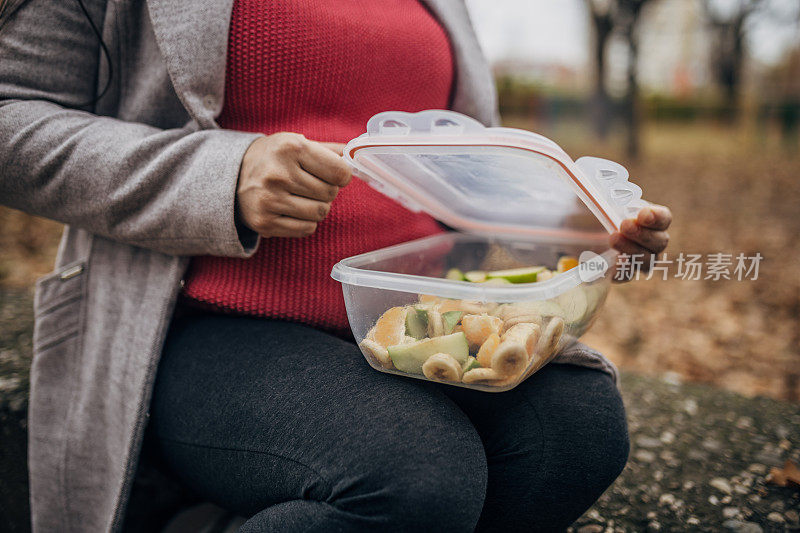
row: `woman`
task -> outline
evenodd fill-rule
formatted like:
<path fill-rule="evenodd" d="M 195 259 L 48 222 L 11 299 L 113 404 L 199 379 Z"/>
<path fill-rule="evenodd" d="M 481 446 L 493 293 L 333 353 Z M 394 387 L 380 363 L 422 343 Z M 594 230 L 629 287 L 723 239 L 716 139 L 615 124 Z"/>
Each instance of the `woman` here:
<path fill-rule="evenodd" d="M 340 258 L 441 231 L 429 216 L 409 212 L 351 178 L 334 145 L 361 133 L 368 116 L 387 109 L 453 108 L 489 124 L 496 121 L 494 88 L 462 3 L 448 0 L 407 0 L 303 2 L 299 0 L 81 1 L 10 0 L 0 19 L 0 163 L 3 169 L 0 190 L 3 204 L 67 223 L 54 272 L 38 283 L 28 447 L 34 531 L 103 531 L 120 529 L 145 431 L 169 473 L 201 496 L 248 518 L 241 531 L 486 530 L 558 530 L 577 518 L 619 474 L 628 456 L 627 430 L 611 364 L 581 345 L 549 366 L 512 392 L 489 395 L 384 375 L 369 369 L 353 342 L 340 338 L 348 329 L 338 285 L 327 277 L 332 264 Z M 621 251 L 653 253 L 665 248 L 669 211 L 648 207 L 611 239 Z"/>

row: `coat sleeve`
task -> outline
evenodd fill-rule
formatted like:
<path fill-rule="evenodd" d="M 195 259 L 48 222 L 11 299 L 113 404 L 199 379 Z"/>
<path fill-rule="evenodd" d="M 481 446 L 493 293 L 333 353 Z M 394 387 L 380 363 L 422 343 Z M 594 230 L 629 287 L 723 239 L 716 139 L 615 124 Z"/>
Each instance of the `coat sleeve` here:
<path fill-rule="evenodd" d="M 95 97 L 100 56 L 99 42 L 75 0 L 28 0 L 15 4 L 0 15 L 0 199 L 1 204 L 68 224 L 118 241 L 175 255 L 213 255 L 245 257 L 253 253 L 259 239 L 255 233 L 236 225 L 234 213 L 236 186 L 242 155 L 258 135 L 224 130 L 164 129 L 92 114 L 84 105 Z M 94 21 L 103 20 L 105 1 L 84 0 Z"/>

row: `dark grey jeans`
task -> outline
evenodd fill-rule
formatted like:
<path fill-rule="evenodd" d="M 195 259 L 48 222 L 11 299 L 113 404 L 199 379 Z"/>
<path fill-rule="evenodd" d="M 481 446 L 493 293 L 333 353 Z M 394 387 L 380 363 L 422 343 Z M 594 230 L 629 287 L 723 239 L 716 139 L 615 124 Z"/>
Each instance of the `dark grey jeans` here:
<path fill-rule="evenodd" d="M 484 393 L 379 373 L 369 367 L 355 344 L 314 329 L 293 323 L 206 314 L 174 320 L 159 367 L 151 409 L 150 437 L 168 470 L 200 496 L 249 518 L 242 532 L 347 531 L 501 531 L 562 530 L 582 514 L 617 477 L 627 460 L 629 445 L 623 404 L 610 377 L 594 370 L 552 364 L 509 393 Z"/>

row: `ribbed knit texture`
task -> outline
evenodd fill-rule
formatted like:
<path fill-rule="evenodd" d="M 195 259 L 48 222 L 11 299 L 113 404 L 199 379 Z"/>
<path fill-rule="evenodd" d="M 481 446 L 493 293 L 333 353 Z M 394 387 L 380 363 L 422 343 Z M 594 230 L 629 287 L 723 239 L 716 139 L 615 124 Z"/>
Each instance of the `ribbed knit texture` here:
<path fill-rule="evenodd" d="M 448 38 L 439 24 L 417 0 L 235 0 L 231 18 L 224 106 L 218 121 L 223 128 L 269 134 L 282 131 L 298 132 L 313 140 L 345 142 L 363 132 L 368 119 L 375 113 L 388 110 L 414 111 L 447 107 L 453 78 L 453 66 Z M 192 258 L 183 293 L 192 300 L 233 312 L 296 321 L 335 331 L 347 331 L 348 325 L 340 284 L 329 277 L 332 266 L 343 258 L 442 231 L 428 215 L 412 213 L 355 178 L 338 195 L 329 214 L 311 237 L 263 239 L 253 258 L 237 259 L 206 256 Z"/>

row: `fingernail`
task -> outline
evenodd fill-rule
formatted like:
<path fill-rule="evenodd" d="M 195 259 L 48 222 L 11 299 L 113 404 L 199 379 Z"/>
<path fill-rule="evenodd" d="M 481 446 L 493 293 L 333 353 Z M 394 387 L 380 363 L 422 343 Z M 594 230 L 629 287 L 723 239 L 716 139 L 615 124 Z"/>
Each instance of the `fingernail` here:
<path fill-rule="evenodd" d="M 652 209 L 648 208 L 646 208 L 642 217 L 642 222 L 645 224 L 652 224 L 655 220 L 655 214 Z"/>

